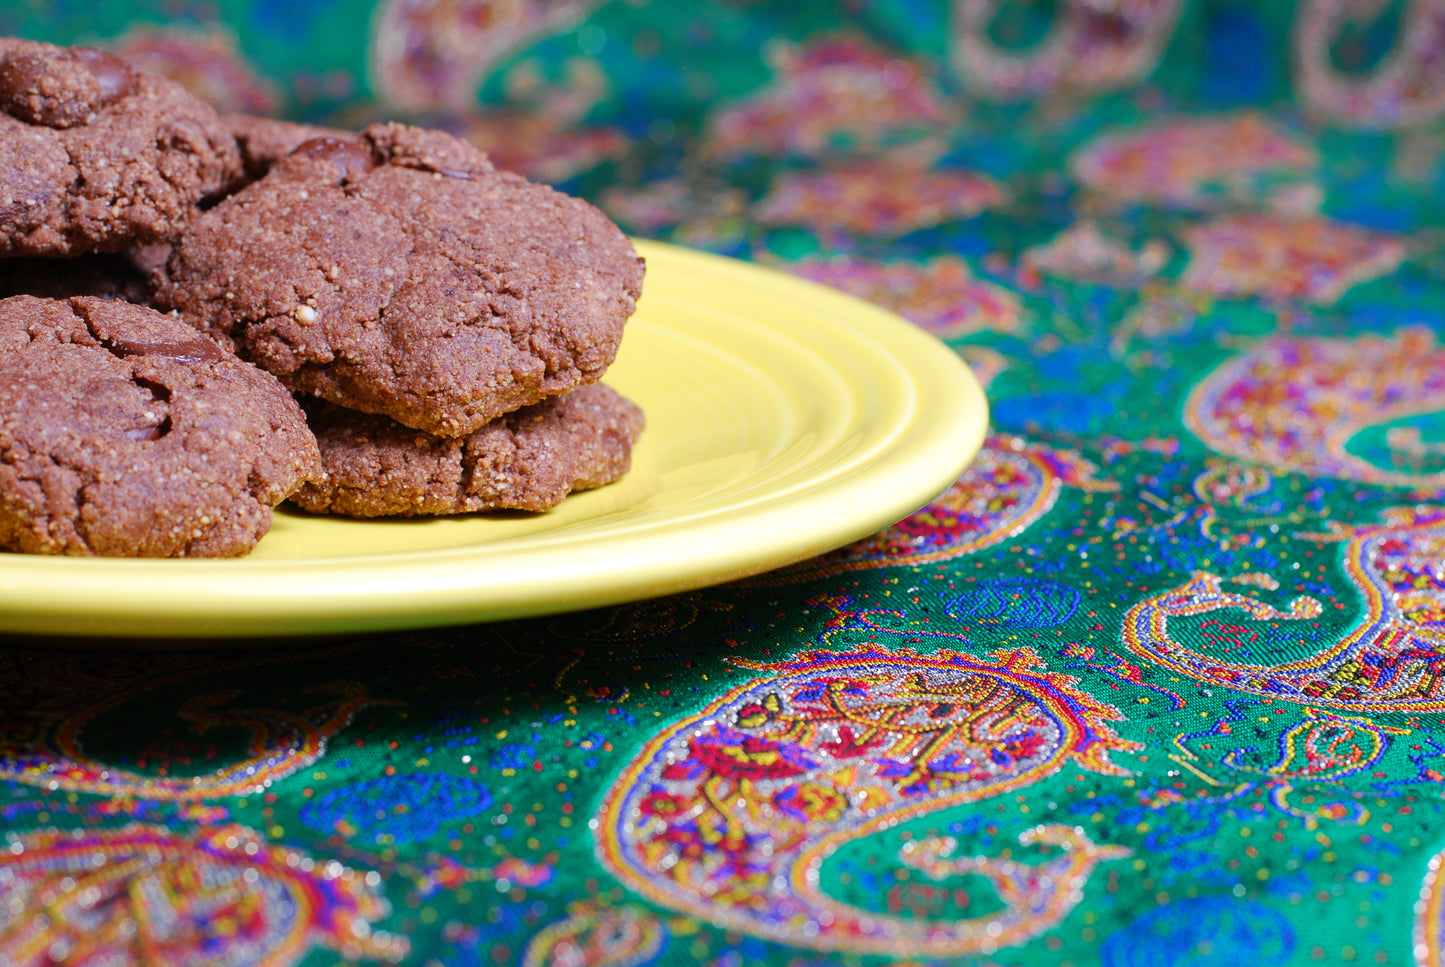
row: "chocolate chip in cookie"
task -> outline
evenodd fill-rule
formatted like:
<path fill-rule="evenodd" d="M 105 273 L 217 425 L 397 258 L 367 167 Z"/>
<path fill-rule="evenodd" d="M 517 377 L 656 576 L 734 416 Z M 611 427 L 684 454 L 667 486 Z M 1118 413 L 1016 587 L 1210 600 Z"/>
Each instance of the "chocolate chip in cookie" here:
<path fill-rule="evenodd" d="M 221 119 L 235 139 L 248 181 L 262 177 L 280 160 L 306 141 L 329 136 L 348 136 L 341 132 L 322 127 L 243 113 L 221 114 Z"/>
<path fill-rule="evenodd" d="M 67 48 L 10 38 L 0 38 L 0 255 L 68 256 L 91 251 L 111 252 L 174 238 L 195 213 L 197 204 L 238 179 L 242 171 L 236 144 L 212 108 L 173 82 L 136 70 L 112 55 L 83 48 Z"/>
<path fill-rule="evenodd" d="M 31 553 L 130 557 L 233 556 L 247 553 L 270 528 L 274 507 L 305 480 L 321 478 L 318 449 L 299 407 L 274 377 L 233 356 L 186 324 L 143 307 L 93 298 L 54 300 L 17 296 L 0 301 L 0 547 Z"/>
<path fill-rule="evenodd" d="M 591 205 L 493 167 L 477 149 L 445 133 L 392 124 L 370 126 L 358 136 L 333 135 L 304 142 L 260 179 L 199 217 L 172 251 L 166 284 L 157 291 L 158 302 L 279 377 L 288 387 L 444 437 L 465 436 L 498 416 L 598 379 L 610 364 L 641 289 L 643 265 L 624 234 Z"/>

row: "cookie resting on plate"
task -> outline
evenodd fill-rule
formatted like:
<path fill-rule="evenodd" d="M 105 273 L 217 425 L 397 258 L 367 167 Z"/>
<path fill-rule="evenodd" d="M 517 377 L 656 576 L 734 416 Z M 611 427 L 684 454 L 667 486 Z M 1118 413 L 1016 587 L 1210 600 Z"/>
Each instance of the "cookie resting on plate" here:
<path fill-rule="evenodd" d="M 0 37 L 0 255 L 68 256 L 90 251 L 115 251 L 176 236 L 196 212 L 197 203 L 240 178 L 241 164 L 235 141 L 211 107 L 170 80 L 136 70 L 113 55 L 83 48 L 69 48 Z"/>
<path fill-rule="evenodd" d="M 305 480 L 321 478 L 318 448 L 298 405 L 273 376 L 231 355 L 184 323 L 146 308 L 89 297 L 60 301 L 20 296 L 0 300 L 0 547 L 31 553 L 133 557 L 234 556 L 247 553 L 271 526 L 273 508 Z"/>
<path fill-rule="evenodd" d="M 542 511 L 557 505 L 568 493 L 598 487 L 619 479 L 630 467 L 631 450 L 645 423 L 639 407 L 604 385 L 590 384 L 499 418 L 463 438 L 441 438 L 408 428 L 383 417 L 350 411 L 316 399 L 303 401 L 317 436 L 327 474 L 324 483 L 304 485 L 291 499 L 307 511 L 354 517 L 441 515 L 496 509 Z"/>
<path fill-rule="evenodd" d="M 157 301 L 277 376 L 292 389 L 442 436 L 461 437 L 503 414 L 600 378 L 612 361 L 642 285 L 643 266 L 627 238 L 603 214 L 584 202 L 494 168 L 481 151 L 443 132 L 390 124 L 369 126 L 359 135 L 306 141 L 260 179 L 199 216 L 175 247 Z"/>

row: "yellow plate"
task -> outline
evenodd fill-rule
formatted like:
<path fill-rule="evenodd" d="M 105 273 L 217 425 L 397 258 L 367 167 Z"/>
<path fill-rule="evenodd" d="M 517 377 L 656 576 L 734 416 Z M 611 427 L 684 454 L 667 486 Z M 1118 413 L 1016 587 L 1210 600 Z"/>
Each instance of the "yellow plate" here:
<path fill-rule="evenodd" d="M 629 475 L 615 485 L 575 495 L 544 515 L 490 514 L 420 520 L 351 521 L 280 511 L 271 532 L 248 558 L 232 560 L 133 560 L 0 555 L 0 631 L 23 634 L 147 637 L 249 637 L 379 630 L 503 619 L 593 607 L 671 593 L 746 576 L 822 553 L 897 521 L 942 492 L 965 468 L 981 444 L 988 414 L 981 389 L 960 359 L 939 341 L 891 314 L 831 290 L 749 264 L 657 243 L 637 243 L 648 264 L 643 297 L 606 382 L 642 405 L 649 420 Z"/>

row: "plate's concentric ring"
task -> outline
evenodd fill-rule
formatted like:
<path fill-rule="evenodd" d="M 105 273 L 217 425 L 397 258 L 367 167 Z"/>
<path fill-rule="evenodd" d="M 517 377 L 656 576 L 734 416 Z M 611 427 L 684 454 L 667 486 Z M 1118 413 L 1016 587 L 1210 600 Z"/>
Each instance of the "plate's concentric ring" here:
<path fill-rule="evenodd" d="M 944 490 L 968 464 L 981 444 L 988 416 L 983 394 L 962 360 L 937 340 L 895 316 L 837 292 L 752 265 L 657 243 L 637 243 L 649 266 L 643 296 L 607 382 L 642 405 L 649 419 L 629 476 L 611 487 L 572 496 L 551 513 L 364 522 L 282 513 L 251 557 L 234 560 L 132 560 L 0 555 L 0 631 L 19 634 L 160 638 L 254 637 L 370 631 L 504 619 L 592 607 L 676 592 L 754 574 L 832 549 L 899 520 Z"/>

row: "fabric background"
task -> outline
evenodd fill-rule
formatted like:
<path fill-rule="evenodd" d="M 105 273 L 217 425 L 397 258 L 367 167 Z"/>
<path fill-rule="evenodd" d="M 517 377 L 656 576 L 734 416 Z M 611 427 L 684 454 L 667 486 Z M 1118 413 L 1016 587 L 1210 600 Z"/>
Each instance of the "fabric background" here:
<path fill-rule="evenodd" d="M 0 33 L 112 48 L 227 107 L 347 126 L 398 116 L 449 127 L 508 165 L 596 202 L 629 231 L 773 265 L 895 309 L 968 359 L 991 397 L 993 434 L 976 462 L 942 498 L 879 536 L 786 571 L 662 600 L 544 619 L 214 653 L 0 649 L 0 961 L 15 964 L 677 964 L 1298 965 L 1316 963 L 1439 964 L 1445 941 L 1440 875 L 1445 750 L 1445 242 L 1440 194 L 1445 146 L 1445 8 L 1436 0 L 1283 3 L 1053 0 L 697 0 L 384 0 L 53 3 L 0 8 Z"/>

